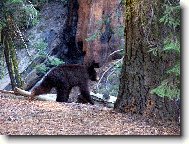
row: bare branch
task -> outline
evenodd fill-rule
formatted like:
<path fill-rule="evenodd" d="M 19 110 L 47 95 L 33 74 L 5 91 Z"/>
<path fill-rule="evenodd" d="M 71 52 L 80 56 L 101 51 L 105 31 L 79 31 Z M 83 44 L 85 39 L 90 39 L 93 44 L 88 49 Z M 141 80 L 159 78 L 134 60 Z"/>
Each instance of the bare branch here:
<path fill-rule="evenodd" d="M 102 75 L 99 81 L 98 82 L 96 88 L 97 86 L 97 92 L 99 88 L 99 85 L 105 74 L 113 67 L 115 67 L 113 66 L 123 60 L 124 57 L 122 57 L 122 58 L 113 63 Z"/>
<path fill-rule="evenodd" d="M 12 91 L 0 90 L 0 93 L 9 94 L 15 94 L 14 91 Z"/>
<path fill-rule="evenodd" d="M 32 96 L 31 92 L 26 91 L 21 89 L 17 87 L 14 89 L 14 94 L 19 95 L 20 93 L 20 95 L 28 97 Z"/>
<path fill-rule="evenodd" d="M 108 57 L 108 58 L 118 52 L 123 51 L 123 49 L 118 49 L 120 50 L 117 50 L 111 53 Z"/>

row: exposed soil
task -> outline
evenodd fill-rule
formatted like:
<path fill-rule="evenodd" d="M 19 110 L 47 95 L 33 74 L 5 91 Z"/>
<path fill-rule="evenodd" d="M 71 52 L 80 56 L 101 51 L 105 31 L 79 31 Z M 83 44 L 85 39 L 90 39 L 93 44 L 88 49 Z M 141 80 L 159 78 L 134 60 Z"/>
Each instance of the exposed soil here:
<path fill-rule="evenodd" d="M 62 103 L 46 101 L 34 101 L 30 102 L 26 99 L 22 99 L 12 98 L 7 95 L 0 94 L 0 134 L 3 135 L 180 135 L 180 128 L 177 124 L 169 123 L 155 122 L 149 119 L 133 115 L 117 113 L 113 109 L 95 105 L 91 105 L 72 103 Z"/>

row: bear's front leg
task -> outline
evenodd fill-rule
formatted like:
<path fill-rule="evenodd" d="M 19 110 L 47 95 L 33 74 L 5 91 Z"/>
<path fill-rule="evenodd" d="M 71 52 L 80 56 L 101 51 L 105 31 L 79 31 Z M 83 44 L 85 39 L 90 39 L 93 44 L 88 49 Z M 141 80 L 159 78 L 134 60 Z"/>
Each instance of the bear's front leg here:
<path fill-rule="evenodd" d="M 89 89 L 87 84 L 85 85 L 80 85 L 80 91 L 82 96 L 79 98 L 82 99 L 83 102 L 85 103 L 89 102 L 90 104 L 94 105 L 94 101 L 92 99 L 90 95 Z"/>
<path fill-rule="evenodd" d="M 57 88 L 57 96 L 56 101 L 59 102 L 68 102 L 69 96 L 71 89 L 72 88 L 68 88 L 62 87 L 61 88 Z"/>

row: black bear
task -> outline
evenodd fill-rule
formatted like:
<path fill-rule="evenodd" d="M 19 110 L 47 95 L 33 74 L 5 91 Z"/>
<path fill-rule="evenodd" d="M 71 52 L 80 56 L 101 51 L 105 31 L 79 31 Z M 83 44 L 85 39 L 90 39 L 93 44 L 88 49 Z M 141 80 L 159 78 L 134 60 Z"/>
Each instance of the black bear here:
<path fill-rule="evenodd" d="M 37 95 L 48 93 L 53 87 L 56 88 L 57 94 L 56 102 L 66 102 L 68 101 L 70 92 L 73 87 L 78 86 L 80 90 L 80 92 L 82 96 L 85 100 L 85 104 L 86 102 L 86 101 L 93 105 L 94 103 L 92 99 L 91 98 L 88 85 L 88 80 L 97 81 L 97 74 L 94 68 L 98 68 L 98 64 L 92 62 L 92 64 L 88 65 L 89 66 L 75 64 L 67 65 L 61 65 L 54 68 L 48 72 L 40 84 L 33 89 L 31 93 L 32 95 L 30 98 L 31 100 Z"/>

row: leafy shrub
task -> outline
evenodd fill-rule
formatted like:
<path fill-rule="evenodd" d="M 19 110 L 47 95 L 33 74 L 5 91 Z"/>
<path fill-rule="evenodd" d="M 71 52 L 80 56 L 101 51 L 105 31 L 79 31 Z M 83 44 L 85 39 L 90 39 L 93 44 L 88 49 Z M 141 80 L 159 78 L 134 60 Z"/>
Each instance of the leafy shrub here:
<path fill-rule="evenodd" d="M 33 48 L 35 48 L 38 52 L 38 54 L 42 54 L 40 55 L 45 54 L 45 50 L 48 45 L 48 44 L 43 41 L 44 40 L 41 40 L 37 41 L 37 42 L 33 44 Z"/>
<path fill-rule="evenodd" d="M 34 8 L 33 4 L 29 3 L 31 4 L 25 2 L 24 0 L 8 0 L 8 2 L 7 0 L 5 4 L 6 10 L 7 12 L 8 10 L 10 14 L 11 13 L 14 18 L 14 19 L 18 26 L 24 28 L 24 27 L 28 28 L 28 27 L 36 25 L 38 22 L 38 11 Z"/>
<path fill-rule="evenodd" d="M 52 57 L 48 57 L 48 64 L 52 67 L 60 65 L 64 63 L 63 61 L 58 58 L 51 56 Z"/>
<path fill-rule="evenodd" d="M 48 68 L 45 64 L 41 64 L 37 66 L 36 65 L 36 70 L 39 75 L 40 75 L 43 74 L 41 75 L 47 74 L 45 73 L 49 70 L 49 66 Z"/>
<path fill-rule="evenodd" d="M 37 71 L 37 72 L 39 75 L 43 75 L 47 73 L 52 67 L 55 67 L 59 65 L 65 63 L 63 61 L 58 58 L 51 56 L 50 57 L 49 55 L 48 60 L 46 64 L 42 64 L 38 65 L 35 67 Z M 44 56 L 43 54 L 42 56 Z"/>
<path fill-rule="evenodd" d="M 161 19 L 160 18 L 160 22 L 164 23 L 164 25 L 168 25 L 170 28 L 174 28 L 174 29 L 178 26 L 180 26 L 180 5 L 173 6 L 166 4 L 164 5 L 165 9 L 164 13 Z"/>
<path fill-rule="evenodd" d="M 176 98 L 180 98 L 180 88 L 176 85 L 175 84 L 168 81 L 164 81 L 160 84 L 162 85 L 160 85 L 151 91 L 151 93 L 154 93 L 158 95 L 158 96 L 172 98 L 170 99 Z"/>

